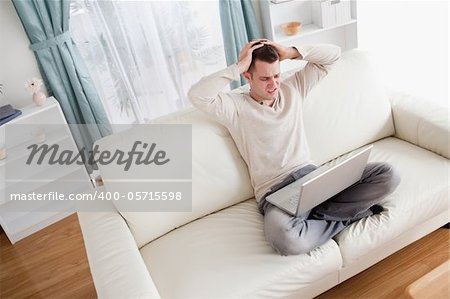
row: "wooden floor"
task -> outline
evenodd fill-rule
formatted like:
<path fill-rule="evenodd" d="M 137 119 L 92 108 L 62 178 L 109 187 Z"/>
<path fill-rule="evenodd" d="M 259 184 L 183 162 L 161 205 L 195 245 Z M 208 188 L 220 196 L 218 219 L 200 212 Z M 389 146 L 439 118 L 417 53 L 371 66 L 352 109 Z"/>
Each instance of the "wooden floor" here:
<path fill-rule="evenodd" d="M 81 233 L 76 215 L 73 215 L 11 246 L 3 231 L 0 235 L 0 298 L 95 298 L 96 294 L 88 265 Z M 318 297 L 319 299 L 336 298 L 403 298 L 404 290 L 408 285 L 445 261 L 449 259 L 450 247 L 450 229 L 440 229 L 405 248 L 367 270 L 341 284 Z"/>
<path fill-rule="evenodd" d="M 0 298 L 97 298 L 89 268 L 77 216 L 74 214 L 66 218 L 12 245 L 2 231 L 0 238 Z"/>
<path fill-rule="evenodd" d="M 396 298 L 394 299 L 407 298 L 404 294 L 406 287 L 446 261 L 450 259 L 450 229 L 441 228 L 399 251 L 368 269 L 353 277 L 321 295 L 316 299 L 347 298 Z"/>

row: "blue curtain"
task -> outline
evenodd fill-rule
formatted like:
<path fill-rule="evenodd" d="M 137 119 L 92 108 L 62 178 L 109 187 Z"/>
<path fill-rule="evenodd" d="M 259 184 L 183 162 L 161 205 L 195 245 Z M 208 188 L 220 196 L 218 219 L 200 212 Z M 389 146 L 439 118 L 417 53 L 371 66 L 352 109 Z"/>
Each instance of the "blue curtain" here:
<path fill-rule="evenodd" d="M 54 96 L 60 104 L 68 124 L 89 124 L 89 126 L 70 126 L 78 147 L 90 150 L 95 140 L 112 133 L 111 128 L 98 94 L 78 51 L 70 36 L 69 29 L 70 7 L 70 0 L 12 0 L 27 35 L 31 43 L 30 48 L 34 51 L 42 77 L 50 95 Z"/>
<path fill-rule="evenodd" d="M 253 7 L 250 0 L 219 0 L 219 6 L 222 29 L 227 65 L 235 64 L 238 60 L 240 51 L 244 45 L 253 39 L 260 38 L 260 35 Z M 239 86 L 245 84 L 245 80 L 241 77 L 240 85 L 238 82 L 233 82 L 231 86 L 234 88 Z"/>

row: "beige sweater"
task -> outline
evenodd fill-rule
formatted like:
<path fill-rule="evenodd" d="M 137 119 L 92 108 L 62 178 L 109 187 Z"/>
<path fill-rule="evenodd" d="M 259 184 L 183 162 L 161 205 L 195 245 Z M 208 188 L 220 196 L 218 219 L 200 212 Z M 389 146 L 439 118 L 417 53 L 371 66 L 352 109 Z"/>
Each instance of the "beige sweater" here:
<path fill-rule="evenodd" d="M 330 66 L 340 58 L 340 48 L 332 45 L 318 45 L 316 46 L 305 46 L 297 48 L 302 58 L 308 62 L 304 68 L 281 82 L 279 92 L 279 96 L 272 107 L 261 105 L 251 98 L 247 92 L 238 93 L 222 92 L 225 86 L 234 80 L 238 80 L 240 75 L 236 65 L 231 65 L 225 69 L 203 78 L 190 89 L 189 97 L 193 105 L 199 109 L 209 114 L 228 129 L 239 151 L 248 167 L 256 200 L 259 202 L 264 194 L 275 184 L 279 182 L 290 173 L 306 165 L 312 163 L 303 123 L 302 106 L 303 100 L 314 85 L 327 74 Z"/>

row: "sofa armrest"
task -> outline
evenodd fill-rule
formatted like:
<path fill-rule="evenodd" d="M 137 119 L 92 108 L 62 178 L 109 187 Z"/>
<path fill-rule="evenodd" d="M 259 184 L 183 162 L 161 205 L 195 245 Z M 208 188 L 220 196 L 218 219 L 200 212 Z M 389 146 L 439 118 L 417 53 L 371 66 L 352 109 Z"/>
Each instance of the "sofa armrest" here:
<path fill-rule="evenodd" d="M 85 212 L 78 214 L 80 224 L 84 240 L 91 271 L 98 297 L 101 298 L 161 298 L 148 271 L 133 237 L 128 227 L 123 219 L 118 213 L 113 212 L 91 213 Z"/>
<path fill-rule="evenodd" d="M 392 111 L 395 129 L 395 136 L 399 138 L 434 152 L 447 158 L 450 158 L 449 139 L 450 141 L 450 128 L 447 109 L 426 101 L 424 99 L 406 94 L 390 91 L 389 94 L 392 106 Z"/>

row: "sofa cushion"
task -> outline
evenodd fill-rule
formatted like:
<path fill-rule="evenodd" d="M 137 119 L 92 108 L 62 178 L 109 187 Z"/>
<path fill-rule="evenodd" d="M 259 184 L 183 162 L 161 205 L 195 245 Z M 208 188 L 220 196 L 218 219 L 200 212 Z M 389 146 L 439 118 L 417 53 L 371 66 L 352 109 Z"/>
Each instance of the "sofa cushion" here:
<path fill-rule="evenodd" d="M 356 263 L 367 253 L 388 243 L 404 232 L 413 228 L 441 213 L 449 210 L 449 180 L 448 173 L 450 165 L 449 160 L 429 151 L 396 138 L 386 138 L 375 143 L 370 160 L 375 161 L 386 161 L 393 165 L 401 177 L 401 183 L 393 193 L 383 200 L 382 204 L 385 210 L 380 214 L 363 219 L 353 224 L 335 237 L 341 250 L 345 266 Z"/>
<path fill-rule="evenodd" d="M 395 128 L 395 136 L 406 141 L 413 143 L 450 159 L 450 131 L 449 112 L 448 108 L 442 106 L 430 104 L 430 102 L 423 98 L 395 91 L 390 91 L 389 95 L 392 105 L 392 112 Z"/>
<path fill-rule="evenodd" d="M 305 128 L 311 153 L 311 158 L 318 163 L 322 163 L 358 147 L 394 134 L 390 102 L 386 91 L 378 79 L 377 73 L 372 65 L 369 54 L 360 50 L 353 50 L 343 53 L 342 57 L 325 78 L 315 86 L 305 100 L 304 107 Z"/>
<path fill-rule="evenodd" d="M 225 208 L 253 197 L 253 192 L 246 164 L 242 159 L 228 131 L 222 126 L 210 119 L 202 113 L 194 109 L 190 109 L 163 117 L 154 121 L 156 123 L 181 124 L 192 124 L 192 213 L 180 212 L 121 212 L 132 232 L 139 247 L 177 227 L 218 210 Z M 112 163 L 105 165 L 98 165 L 107 190 L 113 192 L 119 192 L 126 195 L 133 187 L 138 188 L 139 181 L 132 184 L 125 183 L 131 178 L 139 178 L 144 179 L 142 172 L 136 175 L 133 168 L 126 172 L 122 170 L 123 166 Z M 145 126 L 136 126 L 130 131 L 126 131 L 108 136 L 96 142 L 101 150 L 121 148 L 126 148 L 126 144 L 130 144 L 130 138 L 144 142 L 151 143 L 152 136 L 148 136 Z"/>
<path fill-rule="evenodd" d="M 265 240 L 263 232 L 263 217 L 257 210 L 255 200 L 249 200 L 198 220 L 180 228 L 141 248 L 141 253 L 162 298 L 243 298 L 284 297 L 328 275 L 334 275 L 334 283 L 338 282 L 337 272 L 341 265 L 341 256 L 335 241 L 331 240 L 308 254 L 293 256 L 281 256 L 275 253 Z"/>

